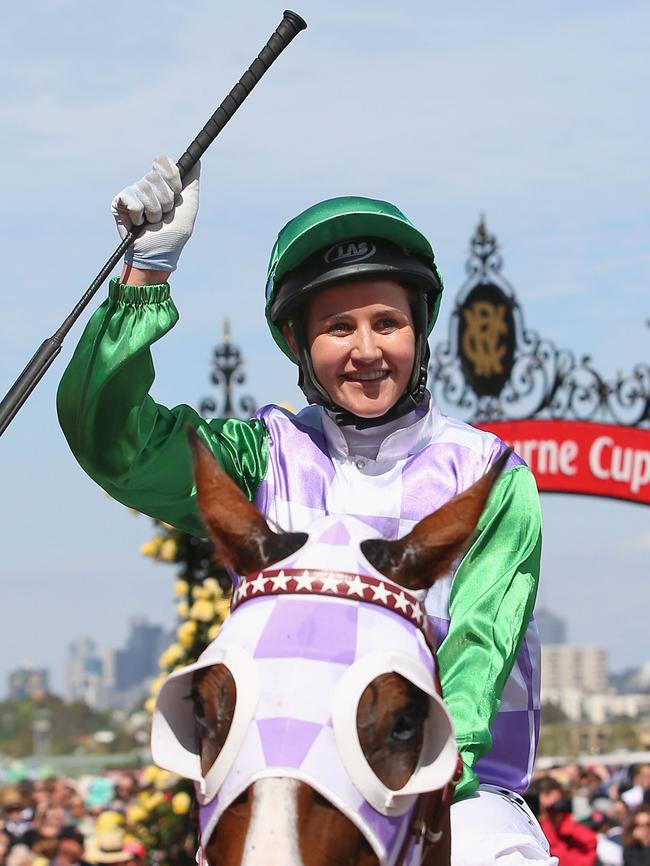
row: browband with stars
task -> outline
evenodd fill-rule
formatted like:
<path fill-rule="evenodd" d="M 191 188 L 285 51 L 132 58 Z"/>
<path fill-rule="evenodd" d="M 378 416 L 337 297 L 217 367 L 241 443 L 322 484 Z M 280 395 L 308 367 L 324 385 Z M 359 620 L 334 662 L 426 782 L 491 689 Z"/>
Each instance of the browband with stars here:
<path fill-rule="evenodd" d="M 376 604 L 403 617 L 421 630 L 430 647 L 435 647 L 432 630 L 423 604 L 412 594 L 395 584 L 368 576 L 351 573 L 323 570 L 286 568 L 277 570 L 267 570 L 241 578 L 232 596 L 231 612 L 246 600 L 267 596 L 296 594 L 332 596 Z"/>

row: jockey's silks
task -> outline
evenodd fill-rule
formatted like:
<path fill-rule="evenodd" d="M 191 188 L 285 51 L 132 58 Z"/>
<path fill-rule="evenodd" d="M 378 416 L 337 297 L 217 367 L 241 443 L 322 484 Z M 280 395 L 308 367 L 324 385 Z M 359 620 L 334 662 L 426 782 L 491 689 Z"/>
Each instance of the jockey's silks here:
<path fill-rule="evenodd" d="M 350 455 L 341 430 L 320 407 L 312 406 L 295 415 L 275 407 L 265 407 L 251 421 L 203 419 L 187 405 L 166 410 L 148 395 L 154 375 L 150 346 L 173 326 L 179 317 L 166 286 L 123 287 L 114 279 L 108 299 L 89 322 L 62 381 L 58 397 L 59 418 L 72 449 L 84 469 L 116 500 L 194 534 L 206 534 L 198 514 L 190 459 L 184 429 L 188 422 L 197 428 L 224 469 L 261 511 L 287 530 L 309 530 L 312 520 L 323 515 L 354 515 L 389 539 L 401 536 L 419 520 L 474 483 L 504 450 L 498 438 L 442 415 L 432 403 L 419 407 L 417 422 L 386 437 L 375 460 Z M 444 697 L 452 715 L 465 772 L 456 797 L 469 796 L 480 780 L 516 791 L 524 790 L 532 769 L 539 727 L 539 643 L 532 615 L 538 579 L 541 539 L 539 500 L 533 476 L 521 460 L 513 454 L 480 519 L 477 537 L 457 568 L 427 594 L 426 605 L 440 639 L 438 657 Z"/>

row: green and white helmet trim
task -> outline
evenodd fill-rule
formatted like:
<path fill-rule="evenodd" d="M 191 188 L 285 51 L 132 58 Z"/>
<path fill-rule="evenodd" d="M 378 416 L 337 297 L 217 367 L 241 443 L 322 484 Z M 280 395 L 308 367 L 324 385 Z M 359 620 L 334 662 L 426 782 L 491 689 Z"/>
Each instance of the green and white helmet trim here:
<path fill-rule="evenodd" d="M 383 274 L 422 288 L 426 292 L 428 309 L 427 336 L 437 320 L 443 286 L 429 241 L 396 206 L 385 201 L 356 196 L 342 196 L 317 203 L 288 222 L 280 232 L 272 251 L 267 274 L 266 295 L 266 316 L 273 338 L 282 350 L 292 361 L 297 362 L 282 333 L 280 324 L 288 319 L 290 310 L 302 305 L 309 294 L 326 286 L 347 279 Z M 377 244 L 377 239 L 387 242 L 377 255 L 368 254 Z"/>

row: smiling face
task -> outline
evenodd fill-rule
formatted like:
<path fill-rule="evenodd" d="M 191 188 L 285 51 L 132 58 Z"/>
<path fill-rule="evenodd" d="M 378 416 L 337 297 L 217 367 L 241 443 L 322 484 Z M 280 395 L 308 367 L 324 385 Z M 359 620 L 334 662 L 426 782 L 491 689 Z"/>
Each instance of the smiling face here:
<path fill-rule="evenodd" d="M 361 418 L 379 418 L 390 410 L 406 390 L 413 367 L 415 354 L 415 336 L 408 292 L 402 285 L 388 278 L 341 283 L 319 291 L 307 307 L 306 335 L 315 376 L 334 404 Z M 295 345 L 285 330 L 293 350 Z"/>

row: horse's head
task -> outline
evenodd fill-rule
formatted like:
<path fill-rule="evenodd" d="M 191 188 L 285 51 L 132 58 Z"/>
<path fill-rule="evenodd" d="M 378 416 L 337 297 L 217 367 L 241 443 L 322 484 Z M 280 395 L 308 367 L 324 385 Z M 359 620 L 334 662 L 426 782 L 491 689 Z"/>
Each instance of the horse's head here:
<path fill-rule="evenodd" d="M 456 769 L 457 755 L 451 722 L 440 696 L 433 646 L 423 606 L 424 593 L 466 547 L 501 464 L 473 487 L 424 520 L 399 542 L 372 537 L 368 525 L 356 519 L 328 517 L 315 521 L 309 533 L 275 533 L 194 436 L 193 447 L 199 504 L 219 555 L 240 577 L 234 586 L 232 614 L 198 662 L 172 674 L 160 691 L 153 725 L 152 750 L 156 763 L 195 780 L 201 815 L 201 843 L 210 866 L 317 866 L 339 862 L 351 866 L 398 863 L 397 851 L 407 847 L 424 792 L 439 791 L 448 784 Z"/>

